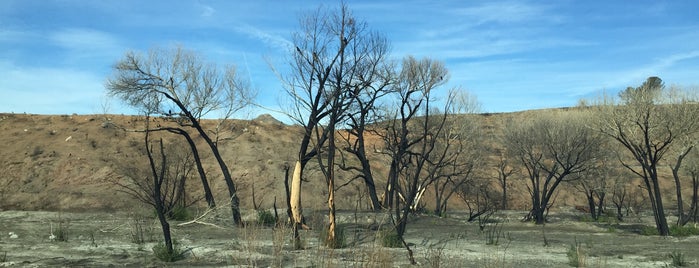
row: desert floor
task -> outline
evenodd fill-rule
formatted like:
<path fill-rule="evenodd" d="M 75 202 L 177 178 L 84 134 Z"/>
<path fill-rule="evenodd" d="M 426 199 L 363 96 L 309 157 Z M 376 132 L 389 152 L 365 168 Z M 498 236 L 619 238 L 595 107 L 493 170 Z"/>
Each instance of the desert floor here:
<path fill-rule="evenodd" d="M 302 238 L 305 249 L 293 250 L 289 242 L 291 237 L 289 229 L 251 224 L 244 228 L 233 227 L 225 213 L 217 211 L 208 214 L 197 223 L 171 222 L 173 236 L 185 252 L 186 259 L 167 264 L 156 259 L 151 249 L 162 237 L 159 225 L 149 213 L 1 211 L 0 219 L 0 266 L 43 267 L 107 266 L 148 267 L 182 266 L 217 267 L 404 267 L 409 264 L 405 248 L 386 248 L 381 246 L 377 235 L 381 229 L 390 227 L 390 219 L 383 213 L 340 211 L 338 219 L 345 232 L 347 248 L 329 249 L 318 242 L 325 217 L 322 211 L 307 213 L 310 230 L 303 231 Z M 580 220 L 586 217 L 581 212 L 555 212 L 550 215 L 550 220 L 545 226 L 519 221 L 524 214 L 520 211 L 505 211 L 494 214 L 482 230 L 477 221 L 465 222 L 466 214 L 454 213 L 445 218 L 424 215 L 411 218 L 406 239 L 413 251 L 419 267 L 569 267 L 569 253 L 577 247 L 581 261 L 588 267 L 663 267 L 672 265 L 672 254 L 683 257 L 688 266 L 699 265 L 699 237 L 671 238 L 640 235 L 643 226 L 651 226 L 652 216 L 630 217 L 623 223 L 597 223 Z M 245 219 L 255 221 L 255 211 L 247 211 Z M 139 236 L 145 243 L 134 243 Z"/>

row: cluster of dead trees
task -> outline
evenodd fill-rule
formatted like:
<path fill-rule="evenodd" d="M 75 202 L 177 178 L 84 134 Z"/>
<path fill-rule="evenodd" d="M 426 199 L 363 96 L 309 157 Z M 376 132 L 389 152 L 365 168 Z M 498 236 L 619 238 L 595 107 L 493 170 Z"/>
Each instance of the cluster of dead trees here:
<path fill-rule="evenodd" d="M 597 102 L 574 111 L 549 113 L 535 118 L 505 122 L 501 140 L 488 141 L 501 144 L 496 165 L 488 165 L 486 157 L 486 136 L 498 136 L 484 131 L 472 114 L 480 110 L 475 98 L 459 88 L 443 89 L 450 75 L 443 63 L 429 58 L 417 59 L 408 55 L 398 62 L 391 58 L 388 39 L 357 18 L 344 3 L 337 9 L 319 9 L 300 18 L 300 29 L 293 36 L 288 73 L 280 74 L 289 100 L 286 112 L 304 130 L 287 184 L 289 213 L 295 241 L 299 241 L 298 229 L 305 225 L 301 203 L 304 174 L 310 164 L 320 170 L 327 185 L 329 220 L 326 245 L 336 246 L 335 192 L 338 188 L 337 171 L 350 172 L 354 176 L 341 184 L 357 181 L 363 183 L 372 209 L 391 211 L 396 234 L 402 239 L 408 225 L 408 215 L 423 210 L 425 193 L 431 190 L 435 200 L 434 214 L 443 215 L 451 198 L 457 195 L 468 206 L 472 219 L 507 207 L 509 186 L 516 180 L 523 181 L 531 200 L 531 208 L 526 218 L 542 224 L 561 184 L 568 183 L 584 193 L 593 218 L 601 216 L 608 198 L 614 203 L 619 219 L 623 218 L 631 190 L 639 188 L 645 191 L 653 211 L 659 233 L 666 236 L 669 231 L 660 185 L 663 178 L 659 169 L 669 167 L 676 189 L 678 225 L 697 220 L 697 194 L 699 187 L 699 156 L 695 150 L 699 107 L 688 91 L 665 87 L 659 78 L 653 76 L 638 87 L 628 87 L 618 98 L 604 97 Z M 169 122 L 166 126 L 147 124 L 142 128 L 130 130 L 144 133 L 146 154 L 149 160 L 148 171 L 141 174 L 124 173 L 137 184 L 124 185 L 134 196 L 154 206 L 159 216 L 166 215 L 183 196 L 182 181 L 196 168 L 209 207 L 216 206 L 197 148 L 190 135 L 194 133 L 203 139 L 216 161 L 229 192 L 232 221 L 242 226 L 236 186 L 230 174 L 230 167 L 218 151 L 219 128 L 207 131 L 200 123 L 202 116 L 218 111 L 221 124 L 235 112 L 252 103 L 254 95 L 248 84 L 237 77 L 234 67 L 221 69 L 192 52 L 177 47 L 171 50 L 154 50 L 145 55 L 130 51 L 114 66 L 115 74 L 106 82 L 109 93 L 142 111 L 147 116 L 158 116 Z M 153 143 L 149 135 L 154 132 L 175 134 L 186 146 L 187 169 L 179 172 L 162 140 Z M 688 210 L 682 193 L 688 180 L 692 189 Z M 639 177 L 642 184 L 633 186 L 624 169 Z M 387 174 L 377 172 L 373 160 L 388 168 Z M 380 143 L 366 141 L 368 136 L 380 138 Z M 164 233 L 168 226 L 165 218 L 161 217 Z M 372 152 L 380 152 L 380 156 L 369 159 Z M 502 191 L 492 190 L 499 184 Z"/>

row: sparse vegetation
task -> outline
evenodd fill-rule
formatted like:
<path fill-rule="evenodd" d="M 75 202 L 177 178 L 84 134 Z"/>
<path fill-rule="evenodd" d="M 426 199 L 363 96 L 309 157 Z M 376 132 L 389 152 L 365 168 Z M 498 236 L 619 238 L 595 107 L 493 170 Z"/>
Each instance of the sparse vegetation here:
<path fill-rule="evenodd" d="M 675 267 L 683 267 L 688 266 L 689 263 L 687 262 L 685 254 L 679 251 L 674 251 L 668 254 L 671 260 L 671 264 Z"/>
<path fill-rule="evenodd" d="M 141 245 L 148 241 L 152 241 L 152 230 L 148 226 L 146 219 L 142 217 L 133 216 L 130 220 L 129 225 L 129 229 L 131 241 L 133 243 Z"/>
<path fill-rule="evenodd" d="M 59 215 L 55 222 L 51 222 L 50 227 L 51 228 L 49 238 L 52 241 L 64 242 L 68 241 L 68 225 L 69 225 L 68 221 L 61 216 L 61 214 L 59 214 Z"/>
<path fill-rule="evenodd" d="M 171 220 L 180 221 L 191 220 L 192 216 L 188 207 L 183 206 L 180 204 L 176 204 L 167 214 L 168 219 Z"/>
<path fill-rule="evenodd" d="M 674 225 L 670 227 L 670 235 L 676 237 L 682 237 L 699 235 L 699 228 L 695 226 L 685 225 L 687 226 L 680 226 Z"/>
<path fill-rule="evenodd" d="M 276 224 L 277 220 L 273 214 L 268 210 L 258 210 L 257 213 L 257 223 L 261 225 L 268 226 L 272 226 Z"/>
<path fill-rule="evenodd" d="M 184 252 L 177 241 L 174 241 L 172 250 L 168 250 L 167 246 L 162 242 L 155 245 L 152 249 L 153 253 L 154 253 L 155 257 L 162 261 L 167 262 L 175 262 L 184 259 Z"/>
<path fill-rule="evenodd" d="M 640 229 L 640 234 L 646 236 L 650 236 L 659 235 L 659 231 L 655 228 L 651 226 L 643 226 L 641 230 Z"/>
<path fill-rule="evenodd" d="M 337 226 L 335 230 L 336 234 L 335 235 L 335 239 L 331 240 L 327 240 L 328 234 L 327 235 L 328 229 L 326 225 L 326 228 L 321 228 L 320 236 L 319 239 L 320 241 L 324 241 L 324 245 L 332 249 L 338 249 L 347 247 L 345 228 L 341 226 Z"/>
<path fill-rule="evenodd" d="M 390 229 L 388 229 L 378 232 L 381 243 L 382 246 L 392 248 L 399 248 L 403 247 L 403 244 L 401 238 L 393 228 L 389 228 Z"/>
<path fill-rule="evenodd" d="M 491 225 L 487 225 L 484 229 L 485 236 L 486 240 L 486 245 L 492 245 L 496 246 L 499 245 L 500 239 L 503 235 L 502 230 L 503 226 L 500 223 L 496 222 L 496 223 Z"/>
<path fill-rule="evenodd" d="M 570 245 L 567 252 L 568 262 L 569 265 L 573 267 L 586 267 L 587 259 L 587 255 L 583 247 L 583 244 L 578 241 L 577 242 L 577 238 L 574 243 Z"/>

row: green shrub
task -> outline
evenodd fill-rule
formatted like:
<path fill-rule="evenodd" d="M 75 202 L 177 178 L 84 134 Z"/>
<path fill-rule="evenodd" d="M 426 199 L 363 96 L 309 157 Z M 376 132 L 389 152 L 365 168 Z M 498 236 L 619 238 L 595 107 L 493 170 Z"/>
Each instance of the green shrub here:
<path fill-rule="evenodd" d="M 337 225 L 335 231 L 335 240 L 331 242 L 327 240 L 328 236 L 328 228 L 327 226 L 321 230 L 320 235 L 320 241 L 325 241 L 324 244 L 329 248 L 337 249 L 346 247 L 347 246 L 346 241 L 345 231 L 344 227 Z"/>
<path fill-rule="evenodd" d="M 688 236 L 699 235 L 699 228 L 698 228 L 694 226 L 680 226 L 674 225 L 670 227 L 670 235 L 677 237 L 684 237 Z"/>
<path fill-rule="evenodd" d="M 160 260 L 166 262 L 173 262 L 184 259 L 184 253 L 177 242 L 173 241 L 173 252 L 168 252 L 166 245 L 162 242 L 156 245 L 152 248 L 154 255 Z"/>
<path fill-rule="evenodd" d="M 178 221 L 182 221 L 191 220 L 192 218 L 191 214 L 188 208 L 183 206 L 178 205 L 174 207 L 167 214 L 168 219 Z"/>
<path fill-rule="evenodd" d="M 257 213 L 257 220 L 258 224 L 267 226 L 276 224 L 276 219 L 275 217 L 270 211 L 266 210 L 258 210 Z"/>
<path fill-rule="evenodd" d="M 592 216 L 588 214 L 584 214 L 584 215 L 579 216 L 578 220 L 581 222 L 585 222 L 587 223 L 596 221 L 592 218 Z"/>
<path fill-rule="evenodd" d="M 677 251 L 674 251 L 670 253 L 669 256 L 671 258 L 672 264 L 673 266 L 678 267 L 683 267 L 688 265 L 688 262 L 686 261 L 685 254 L 681 252 Z"/>
<path fill-rule="evenodd" d="M 379 234 L 381 241 L 381 245 L 385 247 L 394 248 L 399 248 L 403 246 L 402 240 L 398 235 L 395 229 L 390 229 L 382 231 Z"/>
<path fill-rule="evenodd" d="M 51 224 L 51 234 L 50 238 L 52 241 L 67 242 L 68 240 L 68 223 L 63 219 L 59 216 L 60 217 L 56 220 L 58 224 L 54 226 L 55 225 Z"/>
<path fill-rule="evenodd" d="M 640 233 L 642 235 L 648 236 L 655 235 L 659 235 L 659 234 L 658 230 L 654 227 L 650 226 L 644 226 Z"/>

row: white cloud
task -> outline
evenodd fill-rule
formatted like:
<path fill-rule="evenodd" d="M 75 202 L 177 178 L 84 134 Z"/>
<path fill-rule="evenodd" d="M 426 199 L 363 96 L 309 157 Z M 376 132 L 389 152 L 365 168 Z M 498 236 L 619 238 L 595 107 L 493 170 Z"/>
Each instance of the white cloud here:
<path fill-rule="evenodd" d="M 216 11 L 213 7 L 212 7 L 208 5 L 200 4 L 198 6 L 200 10 L 201 8 L 200 16 L 205 17 L 212 17 Z"/>
<path fill-rule="evenodd" d="M 240 24 L 233 29 L 236 31 L 242 33 L 261 41 L 270 46 L 277 48 L 286 52 L 292 48 L 293 48 L 293 43 L 280 35 L 272 34 L 253 26 L 245 24 Z"/>
<path fill-rule="evenodd" d="M 520 2 L 509 1 L 501 2 L 492 1 L 479 5 L 460 8 L 449 9 L 449 13 L 454 15 L 468 18 L 474 21 L 478 24 L 491 23 L 517 23 L 538 20 L 544 20 L 551 21 L 561 19 L 548 13 L 548 7 Z"/>

